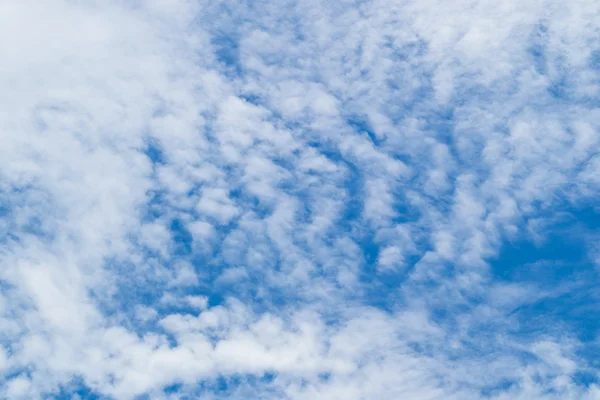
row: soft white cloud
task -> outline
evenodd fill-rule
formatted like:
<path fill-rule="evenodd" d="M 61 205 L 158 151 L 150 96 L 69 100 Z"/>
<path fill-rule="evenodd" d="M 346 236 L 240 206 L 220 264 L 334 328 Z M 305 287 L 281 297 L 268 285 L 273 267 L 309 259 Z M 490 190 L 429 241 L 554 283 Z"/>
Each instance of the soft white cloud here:
<path fill-rule="evenodd" d="M 33 399 L 68 391 L 75 380 L 102 396 L 128 400 L 147 393 L 152 398 L 178 398 L 163 389 L 180 384 L 181 396 L 215 398 L 334 399 L 600 399 L 600 388 L 577 379 L 581 371 L 598 377 L 568 319 L 552 329 L 526 331 L 518 311 L 569 292 L 578 284 L 540 288 L 534 283 L 498 281 L 489 265 L 508 241 L 529 240 L 542 246 L 559 212 L 595 201 L 599 186 L 597 87 L 598 8 L 593 0 L 502 2 L 468 0 L 300 2 L 86 1 L 50 0 L 43 2 L 7 0 L 0 8 L 0 177 L 0 398 Z M 597 256 L 594 234 L 580 235 L 591 259 Z"/>

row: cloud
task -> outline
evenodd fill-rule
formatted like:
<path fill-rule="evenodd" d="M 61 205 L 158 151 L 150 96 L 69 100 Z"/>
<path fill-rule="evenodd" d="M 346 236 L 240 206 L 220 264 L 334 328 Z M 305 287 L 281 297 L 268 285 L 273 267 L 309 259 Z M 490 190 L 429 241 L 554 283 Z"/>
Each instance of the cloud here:
<path fill-rule="evenodd" d="M 369 399 L 600 399 L 594 356 L 598 326 L 593 313 L 597 294 L 598 160 L 598 11 L 592 0 L 503 2 L 465 0 L 435 1 L 250 2 L 132 1 L 5 1 L 0 8 L 0 131 L 0 398 L 162 398 Z"/>

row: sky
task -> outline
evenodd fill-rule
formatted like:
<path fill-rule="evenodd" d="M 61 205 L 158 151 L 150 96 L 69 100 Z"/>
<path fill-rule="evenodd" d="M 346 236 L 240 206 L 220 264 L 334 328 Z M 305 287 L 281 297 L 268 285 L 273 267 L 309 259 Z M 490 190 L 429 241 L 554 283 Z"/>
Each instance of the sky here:
<path fill-rule="evenodd" d="M 600 8 L 596 0 L 275 0 L 4 0 L 0 2 L 0 399 L 216 400 L 220 399 L 303 400 L 600 400 Z"/>

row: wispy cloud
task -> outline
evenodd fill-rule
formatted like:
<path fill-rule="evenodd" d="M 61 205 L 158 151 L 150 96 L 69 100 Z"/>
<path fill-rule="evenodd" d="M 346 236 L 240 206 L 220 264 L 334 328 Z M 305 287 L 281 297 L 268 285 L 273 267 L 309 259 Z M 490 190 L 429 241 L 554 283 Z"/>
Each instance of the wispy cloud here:
<path fill-rule="evenodd" d="M 599 399 L 597 352 L 598 215 L 600 15 L 595 1 L 428 1 L 256 2 L 7 0 L 0 5 L 0 365 L 0 397 L 10 399 L 60 398 L 171 399 L 199 398 L 330 399 Z"/>

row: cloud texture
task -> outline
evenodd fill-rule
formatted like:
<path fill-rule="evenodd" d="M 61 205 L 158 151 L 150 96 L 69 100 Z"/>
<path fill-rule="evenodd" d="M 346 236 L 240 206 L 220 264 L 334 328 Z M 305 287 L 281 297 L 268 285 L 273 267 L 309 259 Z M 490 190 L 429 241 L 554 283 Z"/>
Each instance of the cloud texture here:
<path fill-rule="evenodd" d="M 288 399 L 292 400 L 427 399 L 600 399 L 598 354 L 600 185 L 600 10 L 595 0 L 451 0 L 294 1 L 192 0 L 4 0 L 0 8 L 0 399 Z"/>

